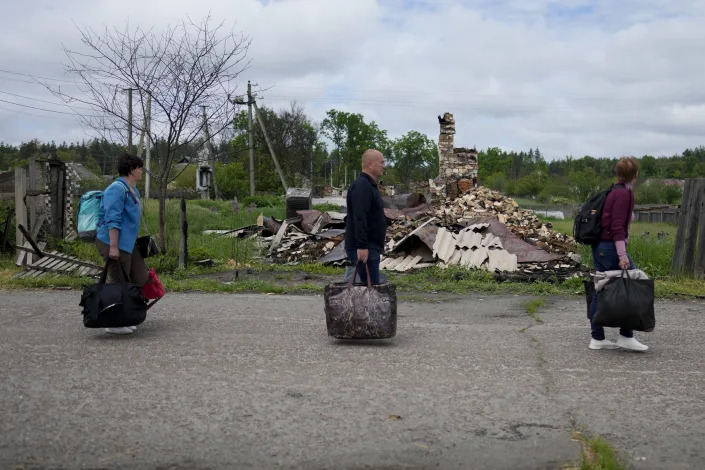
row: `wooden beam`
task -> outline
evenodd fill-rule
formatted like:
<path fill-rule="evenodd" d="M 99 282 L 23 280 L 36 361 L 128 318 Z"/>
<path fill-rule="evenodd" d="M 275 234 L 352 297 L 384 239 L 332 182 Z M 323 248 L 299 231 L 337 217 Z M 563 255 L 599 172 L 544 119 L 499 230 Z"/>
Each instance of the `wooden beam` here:
<path fill-rule="evenodd" d="M 690 202 L 693 189 L 693 180 L 691 179 L 686 180 L 681 202 L 681 209 L 678 221 L 678 225 L 676 237 L 671 271 L 671 275 L 677 276 L 682 274 L 684 245 L 686 233 L 688 228 L 688 223 L 690 219 Z"/>
<path fill-rule="evenodd" d="M 43 257 L 44 255 L 41 249 L 38 245 L 34 240 L 33 238 L 22 224 L 18 224 L 18 228 L 24 236 L 27 241 L 34 250 L 34 251 L 39 257 Z"/>
<path fill-rule="evenodd" d="M 27 225 L 27 210 L 25 202 L 25 195 L 27 187 L 27 171 L 23 168 L 17 167 L 15 170 L 15 196 L 16 228 L 16 245 L 24 246 L 25 240 L 23 233 L 18 227 Z M 21 263 L 20 257 L 24 258 L 24 252 L 17 251 L 18 261 Z"/>

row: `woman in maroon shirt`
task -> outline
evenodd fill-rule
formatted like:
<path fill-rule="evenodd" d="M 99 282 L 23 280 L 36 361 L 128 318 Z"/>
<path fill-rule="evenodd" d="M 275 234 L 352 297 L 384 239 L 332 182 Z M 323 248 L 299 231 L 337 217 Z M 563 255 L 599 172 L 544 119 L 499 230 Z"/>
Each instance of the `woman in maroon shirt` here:
<path fill-rule="evenodd" d="M 595 270 L 599 272 L 622 269 L 636 269 L 626 250 L 630 224 L 633 217 L 634 199 L 632 185 L 636 180 L 638 173 L 638 163 L 634 157 L 626 157 L 619 160 L 616 166 L 617 183 L 607 197 L 602 214 L 602 232 L 601 241 L 592 247 L 593 258 Z M 593 297 L 589 312 L 592 331 L 592 338 L 589 345 L 589 349 L 612 349 L 621 348 L 634 351 L 646 351 L 649 347 L 637 341 L 631 330 L 621 329 L 616 343 L 605 339 L 604 328 L 591 323 L 597 310 L 598 296 L 596 291 Z"/>

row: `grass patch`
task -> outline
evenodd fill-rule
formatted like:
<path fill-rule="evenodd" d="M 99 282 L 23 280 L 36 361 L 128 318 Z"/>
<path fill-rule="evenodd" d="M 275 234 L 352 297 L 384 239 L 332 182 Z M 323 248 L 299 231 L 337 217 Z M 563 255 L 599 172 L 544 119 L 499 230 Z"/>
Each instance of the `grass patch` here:
<path fill-rule="evenodd" d="M 526 312 L 530 315 L 534 315 L 545 303 L 545 299 L 532 299 L 532 300 L 526 303 L 525 308 Z"/>
<path fill-rule="evenodd" d="M 591 439 L 585 438 L 580 432 L 574 431 L 574 439 L 578 440 L 582 445 L 583 450 L 581 459 L 580 470 L 624 470 L 627 468 L 621 461 L 615 448 L 606 440 L 599 436 Z"/>
<path fill-rule="evenodd" d="M 324 212 L 340 212 L 341 210 L 341 206 L 336 204 L 327 203 L 323 203 L 321 204 L 317 204 L 312 206 L 312 209 L 318 210 Z"/>
<path fill-rule="evenodd" d="M 652 278 L 667 277 L 670 272 L 675 244 L 675 239 L 677 227 L 669 224 L 633 222 L 630 228 L 630 237 L 627 250 L 637 267 L 645 272 Z M 572 236 L 573 224 L 572 219 L 562 221 L 551 221 L 553 229 Z M 593 266 L 591 247 L 580 244 L 576 251 L 581 255 L 584 265 Z M 662 240 L 658 240 L 658 233 L 667 234 Z"/>
<path fill-rule="evenodd" d="M 543 323 L 543 321 L 537 314 L 538 310 L 545 304 L 545 299 L 532 299 L 525 304 L 525 310 L 532 319 L 537 323 Z"/>

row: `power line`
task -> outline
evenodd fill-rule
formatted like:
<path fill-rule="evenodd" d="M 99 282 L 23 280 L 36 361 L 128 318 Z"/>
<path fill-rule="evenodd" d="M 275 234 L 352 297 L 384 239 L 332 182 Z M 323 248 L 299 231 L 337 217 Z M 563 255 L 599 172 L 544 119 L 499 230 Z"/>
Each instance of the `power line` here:
<path fill-rule="evenodd" d="M 75 81 L 59 79 L 45 77 L 33 75 L 29 73 L 25 72 L 16 72 L 3 69 L 0 69 L 0 72 L 16 75 L 29 77 L 35 79 L 39 78 L 45 80 L 68 83 L 75 84 L 77 83 Z"/>
<path fill-rule="evenodd" d="M 376 105 L 382 105 L 404 107 L 425 107 L 431 105 L 417 102 L 419 101 L 384 100 L 364 99 L 319 99 L 315 98 L 309 99 L 297 99 L 296 97 L 274 96 L 261 97 L 261 99 L 269 99 L 273 101 L 296 101 L 306 103 L 341 104 L 351 104 L 349 103 Z M 524 106 L 502 105 L 495 105 L 480 103 L 468 103 L 464 106 L 474 106 L 478 109 L 492 110 L 537 111 L 562 111 L 574 113 L 579 112 L 585 112 L 576 107 L 542 106 Z M 705 116 L 705 113 L 685 113 L 659 112 L 660 115 L 681 116 Z M 636 115 L 640 116 L 645 113 L 641 111 L 625 112 L 614 112 L 607 110 L 610 115 L 623 115 L 627 116 Z M 437 103 L 436 105 L 446 105 L 446 103 Z"/>
<path fill-rule="evenodd" d="M 61 111 L 37 107 L 19 103 L 9 101 L 1 99 L 0 98 L 0 102 L 2 102 L 14 105 L 32 109 L 49 112 L 60 114 L 76 116 L 89 117 L 102 117 L 95 115 L 90 115 L 84 116 L 77 113 L 72 113 Z"/>
<path fill-rule="evenodd" d="M 72 109 L 79 109 L 91 111 L 96 111 L 95 109 L 80 107 L 73 106 L 65 103 L 60 103 L 48 101 L 22 95 L 4 91 L 0 90 L 0 93 L 22 98 L 40 102 L 60 106 L 64 106 L 68 107 Z"/>

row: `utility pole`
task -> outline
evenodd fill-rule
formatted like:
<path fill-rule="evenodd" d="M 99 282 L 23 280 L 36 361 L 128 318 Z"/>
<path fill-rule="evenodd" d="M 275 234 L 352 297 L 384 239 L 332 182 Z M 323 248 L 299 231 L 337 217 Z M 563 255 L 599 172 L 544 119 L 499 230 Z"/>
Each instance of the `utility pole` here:
<path fill-rule="evenodd" d="M 255 114 L 262 130 L 263 134 L 276 168 L 285 191 L 285 193 L 288 189 L 284 176 L 277 159 L 270 141 L 268 137 L 264 121 L 254 100 L 251 105 L 254 107 Z"/>
<path fill-rule="evenodd" d="M 206 106 L 201 106 L 202 108 L 205 144 L 209 154 L 209 164 L 212 169 L 212 179 L 214 190 L 215 199 L 220 199 L 220 195 L 218 189 L 216 177 L 215 158 L 215 153 L 211 142 L 211 138 L 209 132 L 206 110 Z"/>
<path fill-rule="evenodd" d="M 249 154 L 250 189 L 250 197 L 255 195 L 254 165 L 254 148 L 253 125 L 252 111 L 253 99 L 250 82 L 248 79 L 248 86 L 247 90 L 248 100 L 247 102 L 248 106 L 248 132 Z"/>

